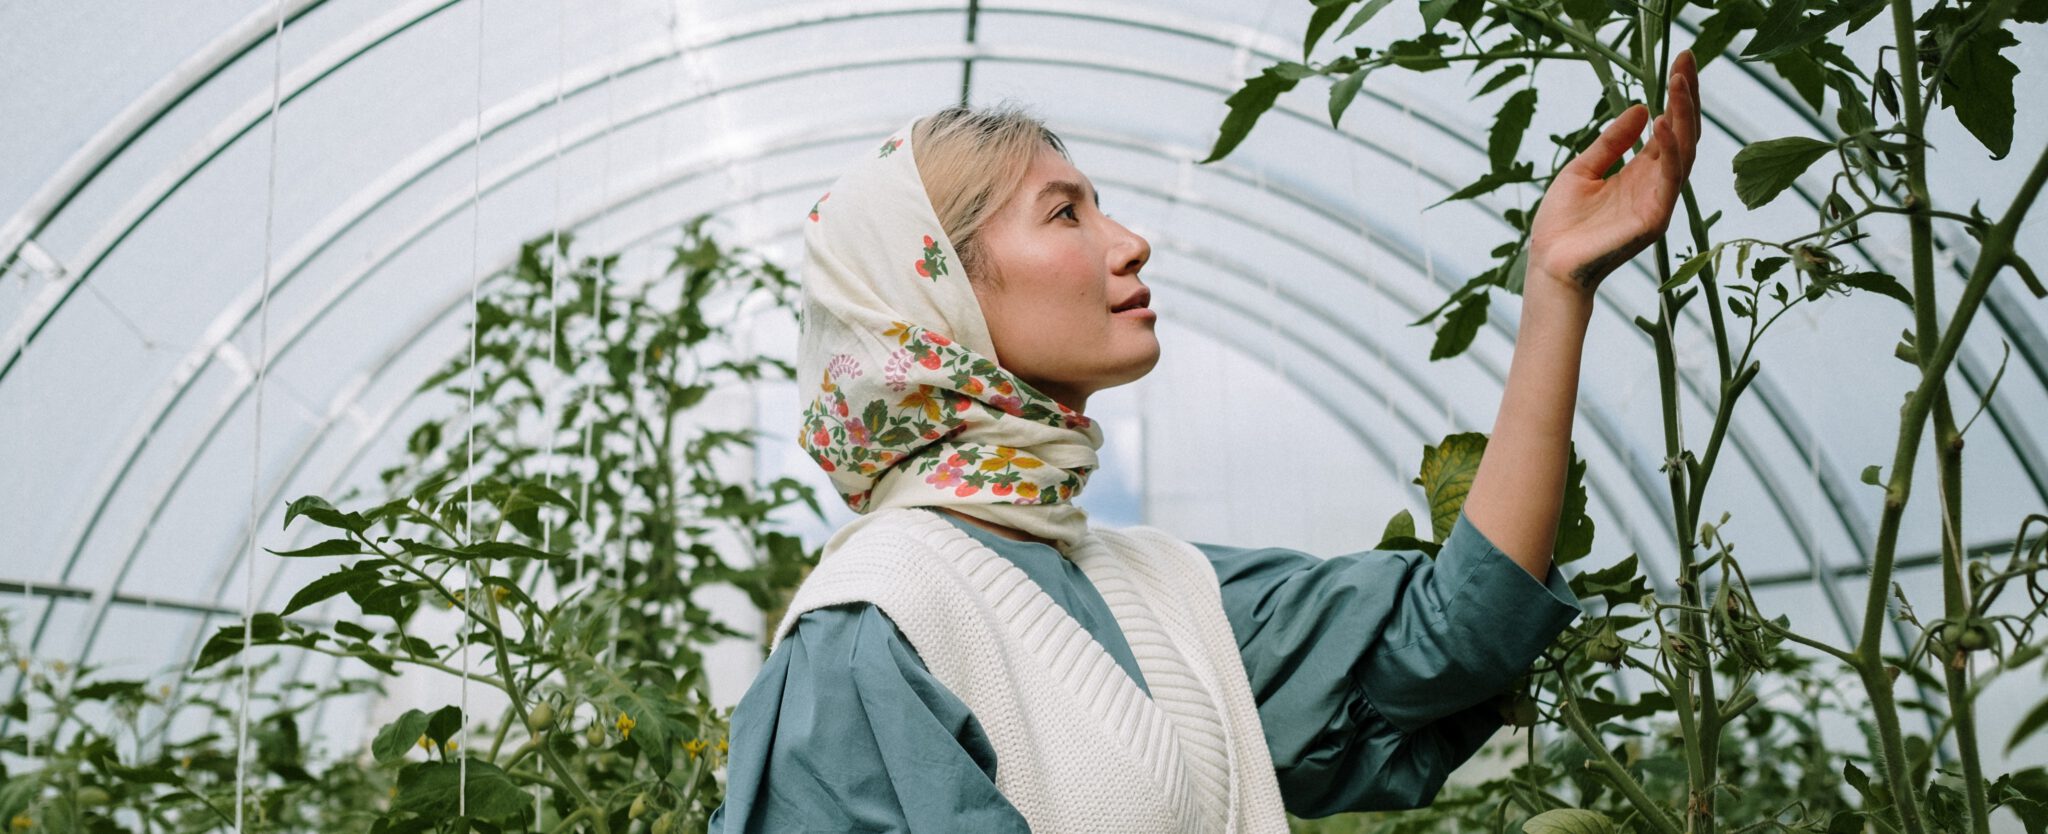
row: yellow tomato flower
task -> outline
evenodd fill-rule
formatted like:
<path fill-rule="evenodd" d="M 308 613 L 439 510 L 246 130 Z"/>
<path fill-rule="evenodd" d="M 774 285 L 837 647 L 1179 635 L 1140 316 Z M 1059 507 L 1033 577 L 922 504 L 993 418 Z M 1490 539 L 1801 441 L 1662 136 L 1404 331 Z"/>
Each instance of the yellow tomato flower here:
<path fill-rule="evenodd" d="M 33 819 L 26 814 L 18 814 L 11 819 L 11 826 L 13 830 L 20 831 L 33 827 L 34 823 Z"/>
<path fill-rule="evenodd" d="M 616 727 L 621 736 L 622 740 L 629 739 L 631 730 L 636 726 L 636 722 L 628 715 L 622 711 L 619 716 L 616 722 Z"/>
<path fill-rule="evenodd" d="M 692 760 L 696 759 L 703 750 L 707 747 L 707 743 L 703 739 L 693 739 L 683 743 L 684 748 L 688 753 Z"/>
<path fill-rule="evenodd" d="M 719 753 L 723 754 L 728 751 L 728 740 L 725 738 L 720 738 L 717 743 L 716 748 Z"/>
<path fill-rule="evenodd" d="M 416 741 L 417 746 L 424 750 L 430 751 L 434 748 L 432 742 L 423 733 Z"/>
<path fill-rule="evenodd" d="M 459 745 L 455 739 L 449 739 L 444 743 L 443 748 L 444 752 L 451 753 L 457 749 Z"/>

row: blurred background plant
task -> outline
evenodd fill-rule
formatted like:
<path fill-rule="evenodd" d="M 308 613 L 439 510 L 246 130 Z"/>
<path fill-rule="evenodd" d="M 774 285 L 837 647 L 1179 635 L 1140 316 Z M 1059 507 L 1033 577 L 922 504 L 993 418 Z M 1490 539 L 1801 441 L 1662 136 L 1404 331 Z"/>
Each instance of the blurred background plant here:
<path fill-rule="evenodd" d="M 703 214 L 685 224 L 669 265 L 652 280 L 620 282 L 613 257 L 573 256 L 569 238 L 552 236 L 523 245 L 516 267 L 479 284 L 473 348 L 419 386 L 451 395 L 452 415 L 424 420 L 408 433 L 406 460 L 380 473 L 385 496 L 303 496 L 290 503 L 284 524 L 319 527 L 320 542 L 275 556 L 335 561 L 334 570 L 299 589 L 283 608 L 215 632 L 190 670 L 168 670 L 168 683 L 97 679 L 90 670 L 8 654 L 33 682 L 7 709 L 16 720 L 3 745 L 34 765 L 5 775 L 0 812 L 14 831 L 233 831 L 239 783 L 246 831 L 700 831 L 720 801 L 728 711 L 713 707 L 702 654 L 712 643 L 761 633 L 761 622 L 724 623 L 694 597 L 710 587 L 738 588 L 764 614 L 782 606 L 817 554 L 769 520 L 778 509 L 800 502 L 824 517 L 810 489 L 788 478 L 755 484 L 726 478 L 730 455 L 751 451 L 757 431 L 707 425 L 693 413 L 714 392 L 795 373 L 785 362 L 736 352 L 726 327 L 744 308 L 792 307 L 797 284 L 777 266 L 713 239 Z M 377 730 L 366 748 L 314 754 L 298 738 L 299 717 L 326 699 L 369 691 L 383 693 L 393 675 L 424 669 L 459 679 L 460 703 L 418 704 Z M 213 716 L 212 727 L 236 727 L 242 663 L 254 674 L 293 650 L 359 660 L 361 676 L 322 687 L 297 682 L 249 692 L 250 777 L 238 780 L 234 730 L 171 741 L 136 720 L 146 704 L 170 718 L 192 709 Z M 82 704 L 97 704 L 109 720 L 81 718 Z M 54 717 L 29 731 L 31 711 Z M 315 620 L 315 609 L 346 612 Z"/>

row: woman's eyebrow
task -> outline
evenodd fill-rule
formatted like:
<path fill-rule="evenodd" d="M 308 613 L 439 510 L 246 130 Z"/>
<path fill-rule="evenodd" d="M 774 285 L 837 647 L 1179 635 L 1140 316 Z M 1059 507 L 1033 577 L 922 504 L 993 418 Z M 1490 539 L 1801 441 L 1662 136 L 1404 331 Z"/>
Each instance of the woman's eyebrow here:
<path fill-rule="evenodd" d="M 1085 191 L 1082 185 L 1073 181 L 1059 180 L 1048 181 L 1033 199 L 1042 200 L 1048 196 L 1057 194 L 1076 201 L 1080 201 Z M 1098 191 L 1094 196 L 1094 202 L 1099 209 L 1100 203 L 1100 196 Z"/>

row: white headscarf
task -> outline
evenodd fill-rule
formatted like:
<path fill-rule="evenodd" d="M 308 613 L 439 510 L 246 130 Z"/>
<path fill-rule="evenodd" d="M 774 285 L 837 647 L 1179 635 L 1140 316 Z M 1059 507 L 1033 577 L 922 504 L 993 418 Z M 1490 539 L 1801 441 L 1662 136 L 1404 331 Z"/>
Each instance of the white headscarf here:
<path fill-rule="evenodd" d="M 1045 395 L 1000 367 L 982 310 L 927 195 L 915 162 L 911 120 L 845 172 L 813 206 L 806 225 L 797 381 L 810 395 L 798 442 L 825 471 L 850 508 L 863 514 L 890 507 L 938 506 L 1058 542 L 1062 550 L 1087 534 L 1087 512 L 1072 503 L 1097 465 L 1103 437 L 1097 423 Z"/>

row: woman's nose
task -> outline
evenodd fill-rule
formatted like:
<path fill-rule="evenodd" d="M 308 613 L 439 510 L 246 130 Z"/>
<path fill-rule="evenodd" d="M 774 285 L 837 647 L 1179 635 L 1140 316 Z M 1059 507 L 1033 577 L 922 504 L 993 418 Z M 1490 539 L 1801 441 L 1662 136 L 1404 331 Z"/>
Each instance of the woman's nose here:
<path fill-rule="evenodd" d="M 1119 264 L 1121 271 L 1135 273 L 1149 261 L 1150 251 L 1149 243 L 1144 237 L 1133 232 L 1126 228 L 1122 228 L 1127 237 L 1120 254 L 1129 253 Z"/>

